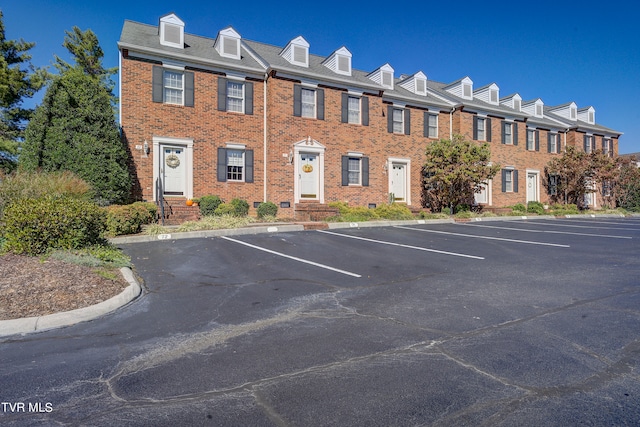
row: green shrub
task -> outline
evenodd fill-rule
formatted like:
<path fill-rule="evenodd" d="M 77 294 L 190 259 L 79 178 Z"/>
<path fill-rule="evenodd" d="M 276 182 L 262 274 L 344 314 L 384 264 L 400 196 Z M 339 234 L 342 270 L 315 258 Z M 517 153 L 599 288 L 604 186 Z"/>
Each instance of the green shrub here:
<path fill-rule="evenodd" d="M 576 204 L 553 204 L 550 208 L 551 212 L 555 215 L 579 214 L 580 212 Z"/>
<path fill-rule="evenodd" d="M 200 197 L 198 201 L 200 212 L 202 216 L 207 216 L 214 215 L 217 208 L 221 205 L 222 201 L 217 195 L 209 195 Z"/>
<path fill-rule="evenodd" d="M 92 199 L 94 194 L 89 184 L 71 172 L 66 171 L 45 173 L 46 172 L 31 172 L 21 171 L 11 175 L 4 176 L 0 182 L 0 218 L 2 215 L 3 208 L 16 201 L 27 198 L 36 199 L 49 195 L 54 196 L 66 196 L 72 198 L 89 201 Z"/>
<path fill-rule="evenodd" d="M 349 207 L 347 203 L 341 202 L 330 202 L 329 206 L 339 209 L 339 215 L 334 217 L 328 218 L 328 221 L 355 222 L 359 222 L 383 219 L 396 220 L 413 219 L 414 217 L 407 205 L 394 203 L 388 204 L 382 204 L 373 209 L 363 206 L 359 206 Z"/>
<path fill-rule="evenodd" d="M 148 202 L 136 202 L 129 205 L 113 205 L 106 208 L 107 216 L 106 226 L 108 235 L 113 236 L 131 234 L 140 233 L 142 224 L 148 224 L 155 222 L 157 214 L 157 207 L 154 203 Z"/>
<path fill-rule="evenodd" d="M 102 234 L 105 230 L 106 212 L 94 203 L 65 196 L 47 196 L 34 199 L 28 198 L 9 204 L 5 210 L 5 225 L 4 229 L 5 247 L 9 251 L 34 255 L 42 254 L 51 249 L 76 249 L 103 242 Z"/>
<path fill-rule="evenodd" d="M 233 215 L 237 216 L 238 217 L 243 217 L 248 215 L 249 209 L 249 203 L 244 200 L 236 198 L 233 198 L 230 203 L 233 208 Z"/>
<path fill-rule="evenodd" d="M 457 212 L 454 216 L 456 217 L 454 218 L 464 219 L 468 219 L 473 217 L 473 213 L 469 210 L 464 210 Z"/>
<path fill-rule="evenodd" d="M 278 207 L 275 203 L 271 202 L 264 202 L 259 205 L 257 209 L 257 214 L 258 218 L 270 217 L 274 217 L 277 215 Z"/>
<path fill-rule="evenodd" d="M 460 204 L 455 207 L 455 212 L 456 214 L 462 212 L 469 212 L 471 211 L 471 207 L 467 204 Z"/>
<path fill-rule="evenodd" d="M 214 213 L 215 215 L 220 216 L 226 215 L 233 216 L 234 214 L 234 207 L 229 203 L 222 203 L 215 209 Z"/>
<path fill-rule="evenodd" d="M 531 201 L 527 203 L 527 212 L 530 213 L 534 213 L 539 215 L 543 215 L 545 213 L 544 206 L 541 202 L 533 201 Z"/>
<path fill-rule="evenodd" d="M 382 219 L 397 220 L 404 220 L 413 219 L 414 216 L 410 209 L 404 204 L 393 203 L 391 204 L 383 204 L 379 205 L 374 209 L 376 216 Z"/>
<path fill-rule="evenodd" d="M 526 207 L 523 204 L 519 203 L 512 207 L 512 211 L 515 212 L 521 212 L 523 213 L 527 211 Z"/>

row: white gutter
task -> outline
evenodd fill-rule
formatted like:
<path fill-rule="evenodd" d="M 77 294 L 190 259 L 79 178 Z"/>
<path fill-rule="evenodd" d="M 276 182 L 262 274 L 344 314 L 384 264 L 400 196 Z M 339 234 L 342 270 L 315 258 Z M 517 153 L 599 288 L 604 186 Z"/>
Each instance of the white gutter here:
<path fill-rule="evenodd" d="M 118 113 L 118 122 L 120 127 L 122 127 L 122 51 L 118 50 L 119 54 L 118 61 Z"/>
<path fill-rule="evenodd" d="M 268 134 L 267 129 L 267 84 L 269 76 L 268 71 L 265 75 L 263 89 L 263 202 L 267 202 L 267 172 L 268 166 L 267 151 L 267 138 Z"/>

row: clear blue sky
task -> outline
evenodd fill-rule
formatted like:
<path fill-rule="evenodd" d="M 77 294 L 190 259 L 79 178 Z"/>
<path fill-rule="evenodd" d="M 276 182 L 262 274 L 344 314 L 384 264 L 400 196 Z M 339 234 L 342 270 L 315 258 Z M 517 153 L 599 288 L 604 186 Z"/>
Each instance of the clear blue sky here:
<path fill-rule="evenodd" d="M 476 88 L 495 82 L 504 96 L 517 92 L 526 100 L 541 98 L 546 105 L 557 105 L 573 101 L 581 108 L 592 105 L 596 110 L 596 122 L 622 133 L 619 153 L 640 152 L 640 56 L 637 6 L 632 1 L 580 2 L 551 1 L 523 2 L 391 2 L 369 3 L 340 1 L 292 2 L 285 0 L 273 2 L 195 1 L 150 1 L 10 0 L 8 4 L 0 5 L 8 38 L 35 42 L 32 62 L 37 66 L 50 65 L 55 54 L 65 58 L 69 56 L 63 46 L 64 32 L 75 26 L 95 31 L 105 53 L 105 66 L 113 67 L 118 65 L 117 43 L 125 19 L 156 25 L 159 17 L 170 12 L 176 13 L 185 23 L 187 32 L 214 38 L 220 29 L 231 25 L 246 39 L 282 46 L 300 34 L 311 44 L 311 53 L 325 56 L 344 45 L 353 53 L 353 67 L 369 72 L 388 62 L 396 71 L 396 76 L 422 71 L 432 80 L 449 83 L 468 75 Z"/>

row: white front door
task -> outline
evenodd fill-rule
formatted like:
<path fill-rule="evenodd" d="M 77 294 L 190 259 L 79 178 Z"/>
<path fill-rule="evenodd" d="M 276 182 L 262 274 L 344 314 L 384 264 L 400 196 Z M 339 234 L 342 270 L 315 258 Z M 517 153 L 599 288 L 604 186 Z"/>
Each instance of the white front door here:
<path fill-rule="evenodd" d="M 390 191 L 393 195 L 393 201 L 406 202 L 406 165 L 399 163 L 392 163 L 391 174 L 391 186 Z"/>
<path fill-rule="evenodd" d="M 538 201 L 538 175 L 535 173 L 527 172 L 527 202 Z"/>
<path fill-rule="evenodd" d="M 185 196 L 186 175 L 185 148 L 183 147 L 161 146 L 162 156 L 160 164 L 160 173 L 163 183 L 163 195 L 170 196 Z"/>
<path fill-rule="evenodd" d="M 318 154 L 312 153 L 299 153 L 298 170 L 298 174 L 300 193 L 300 198 L 308 200 L 319 200 L 319 167 Z"/>
<path fill-rule="evenodd" d="M 474 193 L 474 199 L 477 204 L 488 204 L 488 187 L 486 183 L 482 183 L 480 186 L 480 190 Z"/>

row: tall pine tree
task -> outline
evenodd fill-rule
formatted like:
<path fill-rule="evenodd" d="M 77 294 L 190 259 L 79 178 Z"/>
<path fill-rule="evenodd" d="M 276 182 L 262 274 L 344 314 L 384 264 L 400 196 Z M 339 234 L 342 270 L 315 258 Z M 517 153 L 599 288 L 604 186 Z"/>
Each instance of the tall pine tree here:
<path fill-rule="evenodd" d="M 19 164 L 21 169 L 52 171 L 65 170 L 72 171 L 92 185 L 97 201 L 104 204 L 126 202 L 129 198 L 131 182 L 127 165 L 127 152 L 121 140 L 119 130 L 115 119 L 114 98 L 111 91 L 113 87 L 110 77 L 116 70 L 102 67 L 103 53 L 92 30 L 81 31 L 75 26 L 72 32 L 67 32 L 64 45 L 75 59 L 75 64 L 71 65 L 56 57 L 58 75 L 53 76 L 42 103 L 37 109 L 26 130 L 25 141 L 20 156 Z"/>
<path fill-rule="evenodd" d="M 0 10 L 0 170 L 6 173 L 12 171 L 17 165 L 16 157 L 20 141 L 23 139 L 26 120 L 28 120 L 33 110 L 22 108 L 22 103 L 25 98 L 31 98 L 44 85 L 46 73 L 44 69 L 37 69 L 30 63 L 31 57 L 27 52 L 36 44 L 23 41 L 7 40 L 3 20 L 3 14 Z"/>

